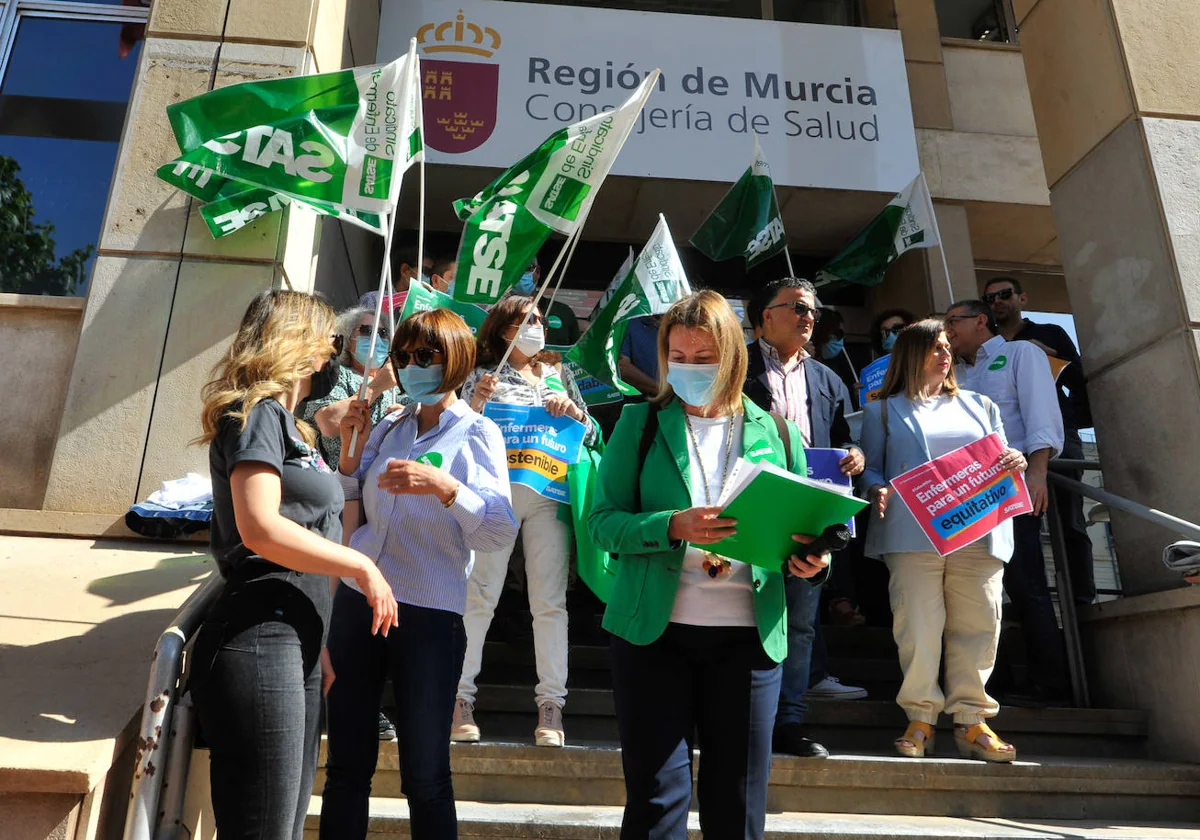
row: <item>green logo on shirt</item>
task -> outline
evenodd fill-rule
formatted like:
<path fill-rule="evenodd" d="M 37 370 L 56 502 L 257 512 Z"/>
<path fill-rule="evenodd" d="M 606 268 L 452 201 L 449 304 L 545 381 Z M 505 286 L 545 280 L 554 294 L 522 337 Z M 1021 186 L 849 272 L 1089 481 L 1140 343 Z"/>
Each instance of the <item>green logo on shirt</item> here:
<path fill-rule="evenodd" d="M 1008 362 L 1007 356 L 1003 355 L 999 355 L 995 359 L 988 367 L 988 370 L 992 371 L 996 371 L 1004 369 L 1007 366 Z"/>
<path fill-rule="evenodd" d="M 769 446 L 764 446 L 756 449 L 746 454 L 746 458 L 756 462 L 761 461 L 767 457 L 774 454 L 773 449 Z"/>
<path fill-rule="evenodd" d="M 561 317 L 554 315 L 550 315 L 547 320 L 548 325 L 553 329 L 558 329 L 562 327 L 563 323 Z"/>
<path fill-rule="evenodd" d="M 433 452 L 429 452 L 417 458 L 415 462 L 429 465 L 440 470 L 443 464 L 443 456 L 439 453 L 435 451 Z"/>
<path fill-rule="evenodd" d="M 560 378 L 556 375 L 552 375 L 547 377 L 544 381 L 546 385 L 550 390 L 561 393 L 565 393 L 565 387 Z"/>

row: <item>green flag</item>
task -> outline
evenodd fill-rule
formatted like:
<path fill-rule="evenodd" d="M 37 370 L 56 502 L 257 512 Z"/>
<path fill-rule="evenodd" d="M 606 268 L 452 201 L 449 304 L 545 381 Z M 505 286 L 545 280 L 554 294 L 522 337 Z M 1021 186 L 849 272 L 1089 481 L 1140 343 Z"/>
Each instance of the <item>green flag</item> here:
<path fill-rule="evenodd" d="M 450 296 L 430 288 L 414 278 L 409 280 L 409 288 L 398 322 L 406 319 L 417 312 L 431 311 L 437 309 L 448 309 L 460 315 L 474 334 L 477 334 L 486 316 L 486 310 L 476 305 L 457 301 Z"/>
<path fill-rule="evenodd" d="M 179 161 L 229 179 L 307 202 L 311 201 L 374 214 L 390 213 L 398 200 L 403 171 L 423 154 L 418 60 L 413 43 L 408 55 L 386 65 L 232 85 L 168 107 L 168 118 L 182 153 Z"/>
<path fill-rule="evenodd" d="M 692 292 L 664 217 L 660 215 L 659 223 L 628 274 L 615 293 L 597 315 L 587 330 L 566 357 L 600 381 L 614 386 L 626 394 L 634 395 L 640 392 L 620 379 L 618 364 L 619 353 L 630 320 L 637 317 L 665 313 L 673 303 Z"/>
<path fill-rule="evenodd" d="M 514 285 L 553 231 L 569 235 L 578 227 L 629 134 L 659 75 L 657 71 L 650 74 L 619 109 L 608 111 L 553 132 L 538 148 L 508 169 L 473 198 L 455 201 L 455 210 L 466 223 L 461 240 L 454 297 L 462 302 L 493 304 Z"/>
<path fill-rule="evenodd" d="M 722 261 L 743 255 L 748 269 L 786 250 L 786 238 L 768 165 L 762 153 L 756 135 L 753 162 L 692 237 L 690 243 L 713 261 Z"/>
<path fill-rule="evenodd" d="M 200 212 L 213 237 L 218 238 L 231 234 L 267 213 L 277 211 L 292 200 L 287 196 L 262 187 L 252 187 L 180 161 L 175 161 L 158 169 L 157 174 L 159 178 L 203 202 Z M 380 216 L 308 199 L 304 204 L 322 215 L 332 216 L 365 228 L 379 234 L 383 234 L 383 224 Z"/>
<path fill-rule="evenodd" d="M 816 285 L 822 286 L 840 282 L 849 282 L 870 286 L 879 284 L 883 279 L 887 269 L 902 254 L 909 250 L 934 247 L 940 244 L 932 202 L 923 172 L 899 194 L 847 245 L 817 273 Z"/>

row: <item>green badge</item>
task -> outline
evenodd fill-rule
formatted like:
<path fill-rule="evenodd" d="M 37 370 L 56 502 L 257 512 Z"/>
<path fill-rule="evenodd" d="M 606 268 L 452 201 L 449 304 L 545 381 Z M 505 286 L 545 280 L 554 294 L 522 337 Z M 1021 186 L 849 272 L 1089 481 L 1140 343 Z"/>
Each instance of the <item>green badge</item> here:
<path fill-rule="evenodd" d="M 443 464 L 443 456 L 439 453 L 435 451 L 431 451 L 417 458 L 415 462 L 429 465 L 435 468 L 441 468 Z"/>
<path fill-rule="evenodd" d="M 548 325 L 553 329 L 558 329 L 562 327 L 563 323 L 561 317 L 554 315 L 550 315 L 547 320 Z"/>
<path fill-rule="evenodd" d="M 745 455 L 746 459 L 752 462 L 759 462 L 764 460 L 775 453 L 771 446 L 762 446 L 750 452 Z"/>
<path fill-rule="evenodd" d="M 989 365 L 988 370 L 995 371 L 1002 370 L 1007 366 L 1008 360 L 1005 355 L 1000 355 L 995 358 L 995 360 Z"/>
<path fill-rule="evenodd" d="M 561 393 L 565 393 L 565 387 L 560 378 L 556 375 L 551 375 L 545 379 L 545 383 L 549 389 Z"/>

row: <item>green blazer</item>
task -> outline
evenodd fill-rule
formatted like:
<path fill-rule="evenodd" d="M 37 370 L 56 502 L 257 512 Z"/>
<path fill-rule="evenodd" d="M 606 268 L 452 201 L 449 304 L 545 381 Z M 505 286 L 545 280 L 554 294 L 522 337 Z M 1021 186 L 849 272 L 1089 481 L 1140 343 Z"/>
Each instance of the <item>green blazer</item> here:
<path fill-rule="evenodd" d="M 602 621 L 605 629 L 634 644 L 647 645 L 658 639 L 668 625 L 674 604 L 687 543 L 670 544 L 667 527 L 672 513 L 692 507 L 687 435 L 682 406 L 676 399 L 659 411 L 659 429 L 643 464 L 635 463 L 650 406 L 644 403 L 625 406 L 600 464 L 595 502 L 588 522 L 590 537 L 599 548 L 616 554 L 617 577 Z M 743 456 L 766 461 L 806 476 L 806 464 L 800 431 L 790 420 L 791 464 L 785 464 L 784 449 L 774 419 L 748 399 L 744 398 Z M 752 567 L 756 621 L 764 650 L 775 662 L 782 662 L 787 651 L 784 577 L 781 572 Z M 634 510 L 635 482 L 641 481 L 642 512 Z"/>

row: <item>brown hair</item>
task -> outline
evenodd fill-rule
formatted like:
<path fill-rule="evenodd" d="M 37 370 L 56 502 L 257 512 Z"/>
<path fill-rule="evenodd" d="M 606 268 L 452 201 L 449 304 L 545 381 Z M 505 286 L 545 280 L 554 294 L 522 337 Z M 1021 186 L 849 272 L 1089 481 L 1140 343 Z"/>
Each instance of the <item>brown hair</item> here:
<path fill-rule="evenodd" d="M 458 391 L 476 364 L 476 350 L 475 337 L 461 316 L 447 308 L 414 313 L 399 324 L 390 349 L 411 349 L 420 343 L 442 351 L 445 357 L 442 380 L 439 386 L 440 392 Z"/>
<path fill-rule="evenodd" d="M 935 351 L 939 337 L 945 333 L 945 324 L 939 319 L 930 318 L 911 324 L 898 334 L 892 353 L 880 396 L 881 401 L 901 392 L 910 399 L 920 398 L 926 364 Z M 952 396 L 956 395 L 958 388 L 953 365 L 951 366 L 942 385 L 941 393 Z"/>
<path fill-rule="evenodd" d="M 501 298 L 489 311 L 478 332 L 477 341 L 478 346 L 477 363 L 482 366 L 495 366 L 504 355 L 510 342 L 502 336 L 509 326 L 521 324 L 528 309 L 533 303 L 533 298 L 521 295 L 510 294 Z M 561 360 L 561 355 L 554 351 L 544 350 L 534 357 L 534 361 L 555 365 Z"/>
<path fill-rule="evenodd" d="M 263 399 L 278 398 L 292 391 L 296 383 L 314 372 L 313 358 L 333 354 L 332 334 L 335 327 L 335 313 L 327 302 L 310 294 L 287 290 L 268 290 L 257 295 L 250 303 L 230 347 L 213 369 L 212 378 L 202 389 L 201 435 L 192 443 L 205 444 L 216 438 L 221 420 L 228 415 L 240 420 L 243 430 L 250 411 Z M 307 424 L 297 418 L 296 426 L 308 444 L 315 445 L 317 433 Z"/>
<path fill-rule="evenodd" d="M 661 319 L 658 333 L 659 391 L 653 401 L 662 405 L 676 395 L 665 379 L 668 370 L 669 338 L 671 330 L 676 326 L 701 329 L 712 335 L 717 345 L 719 356 L 716 392 L 712 403 L 726 414 L 735 414 L 742 411 L 742 390 L 746 376 L 748 357 L 744 335 L 739 320 L 726 299 L 716 291 L 706 290 L 688 296 L 676 302 Z"/>

